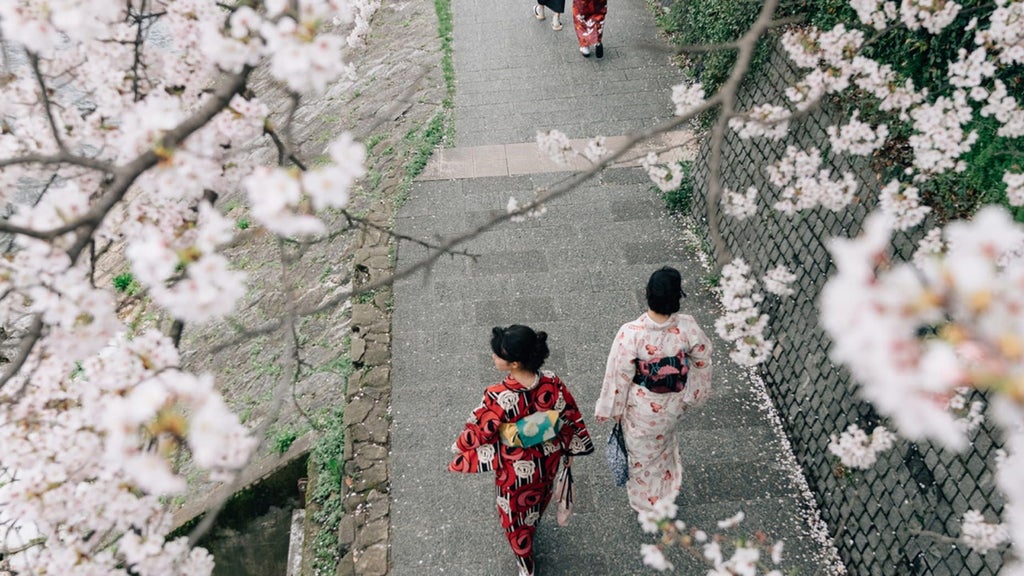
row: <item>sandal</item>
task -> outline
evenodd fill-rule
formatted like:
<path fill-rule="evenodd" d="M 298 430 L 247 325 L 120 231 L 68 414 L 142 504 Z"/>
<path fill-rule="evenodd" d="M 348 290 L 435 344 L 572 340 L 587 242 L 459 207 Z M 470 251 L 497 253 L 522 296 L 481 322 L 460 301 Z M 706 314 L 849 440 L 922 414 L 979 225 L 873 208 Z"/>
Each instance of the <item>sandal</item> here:
<path fill-rule="evenodd" d="M 544 8 L 542 5 L 538 4 L 534 6 L 534 15 L 537 20 L 545 20 Z"/>
<path fill-rule="evenodd" d="M 557 31 L 562 30 L 563 26 L 561 22 L 558 14 L 556 13 L 552 20 L 552 30 Z"/>
<path fill-rule="evenodd" d="M 586 46 L 581 46 L 579 50 L 582 56 L 586 58 L 589 58 L 591 54 L 590 48 Z"/>

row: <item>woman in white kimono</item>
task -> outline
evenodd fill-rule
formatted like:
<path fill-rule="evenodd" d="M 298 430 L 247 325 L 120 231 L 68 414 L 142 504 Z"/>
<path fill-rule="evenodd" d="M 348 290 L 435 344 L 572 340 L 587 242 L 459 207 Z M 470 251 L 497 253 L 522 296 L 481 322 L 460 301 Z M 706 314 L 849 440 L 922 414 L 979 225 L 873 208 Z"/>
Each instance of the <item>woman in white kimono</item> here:
<path fill-rule="evenodd" d="M 627 489 L 631 507 L 638 512 L 651 511 L 659 500 L 666 499 L 674 503 L 681 487 L 682 462 L 675 430 L 682 415 L 689 407 L 703 403 L 710 391 L 712 346 L 708 338 L 691 316 L 678 313 L 682 293 L 680 272 L 667 267 L 654 272 L 648 282 L 646 294 L 649 310 L 639 318 L 622 326 L 616 336 L 609 355 L 602 391 L 594 412 L 599 422 L 610 418 L 622 423 L 630 465 Z"/>

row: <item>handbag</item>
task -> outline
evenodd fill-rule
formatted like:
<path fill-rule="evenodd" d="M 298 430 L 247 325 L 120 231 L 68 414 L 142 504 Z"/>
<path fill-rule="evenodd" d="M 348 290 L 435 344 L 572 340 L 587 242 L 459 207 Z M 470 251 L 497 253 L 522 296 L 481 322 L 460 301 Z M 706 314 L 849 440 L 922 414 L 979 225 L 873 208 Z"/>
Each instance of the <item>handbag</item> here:
<path fill-rule="evenodd" d="M 555 486 L 555 496 L 557 504 L 556 519 L 559 526 L 567 526 L 572 514 L 574 495 L 573 481 L 571 469 L 571 460 L 567 456 L 564 460 L 562 469 L 558 473 Z"/>
<path fill-rule="evenodd" d="M 606 460 L 616 486 L 623 486 L 628 479 L 629 461 L 623 434 L 622 426 L 620 422 L 616 422 L 609 435 L 605 450 Z"/>

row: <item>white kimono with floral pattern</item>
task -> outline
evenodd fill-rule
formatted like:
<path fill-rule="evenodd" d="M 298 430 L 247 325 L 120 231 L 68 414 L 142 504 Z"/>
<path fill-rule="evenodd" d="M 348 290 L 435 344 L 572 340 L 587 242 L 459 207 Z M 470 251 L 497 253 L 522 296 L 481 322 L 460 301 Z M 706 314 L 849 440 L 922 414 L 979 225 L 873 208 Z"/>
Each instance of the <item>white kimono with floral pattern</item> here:
<path fill-rule="evenodd" d="M 599 419 L 621 417 L 630 464 L 627 490 L 631 507 L 638 511 L 651 511 L 655 502 L 665 498 L 675 501 L 681 487 L 682 464 L 675 430 L 680 417 L 689 407 L 703 403 L 710 392 L 712 347 L 710 341 L 690 315 L 674 314 L 663 324 L 656 323 L 646 313 L 639 318 L 622 326 L 616 336 L 608 358 L 602 392 L 595 409 L 595 414 Z M 634 359 L 649 361 L 675 355 L 681 351 L 685 353 L 689 363 L 688 381 L 681 392 L 656 394 L 632 382 L 636 369 Z"/>

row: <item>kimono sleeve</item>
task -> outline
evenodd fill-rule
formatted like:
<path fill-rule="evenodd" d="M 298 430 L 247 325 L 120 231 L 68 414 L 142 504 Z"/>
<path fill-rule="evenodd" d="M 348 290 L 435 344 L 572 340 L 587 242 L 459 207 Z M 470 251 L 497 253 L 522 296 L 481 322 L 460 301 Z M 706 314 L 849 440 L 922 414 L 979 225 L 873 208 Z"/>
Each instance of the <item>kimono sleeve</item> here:
<path fill-rule="evenodd" d="M 590 454 L 594 449 L 591 438 L 574 398 L 564 383 L 559 382 L 559 392 L 565 404 L 559 416 L 564 423 L 559 433 L 563 451 L 570 456 Z"/>
<path fill-rule="evenodd" d="M 712 363 L 711 359 L 712 347 L 711 341 L 691 317 L 687 317 L 680 324 L 680 328 L 685 334 L 691 347 L 686 351 L 690 363 L 687 384 L 685 390 L 687 403 L 694 406 L 698 406 L 704 403 L 711 393 Z"/>
<path fill-rule="evenodd" d="M 601 394 L 595 406 L 595 416 L 599 418 L 620 418 L 624 413 L 631 383 L 635 368 L 633 361 L 636 355 L 633 349 L 633 339 L 626 325 L 622 327 L 617 334 L 613 343 L 607 360 L 606 369 Z"/>
<path fill-rule="evenodd" d="M 501 423 L 501 415 L 505 412 L 496 404 L 496 400 L 486 393 L 481 403 L 473 412 L 462 431 L 451 448 L 456 455 L 448 466 L 449 470 L 455 472 L 470 473 L 487 472 L 495 469 L 497 454 L 496 447 L 498 427 Z"/>

